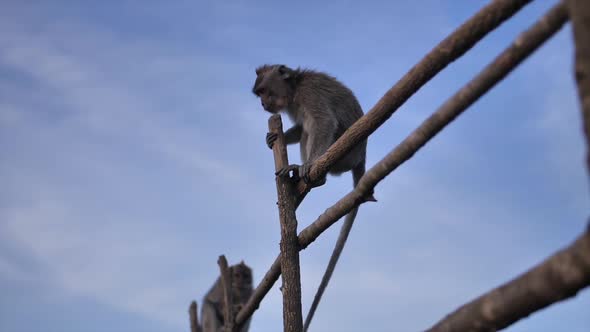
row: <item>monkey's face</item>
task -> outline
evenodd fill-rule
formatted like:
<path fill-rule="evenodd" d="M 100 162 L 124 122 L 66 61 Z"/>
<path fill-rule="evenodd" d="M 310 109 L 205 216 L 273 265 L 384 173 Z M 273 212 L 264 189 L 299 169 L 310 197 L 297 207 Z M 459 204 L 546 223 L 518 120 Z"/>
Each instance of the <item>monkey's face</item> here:
<path fill-rule="evenodd" d="M 253 90 L 253 93 L 259 97 L 262 105 L 265 110 L 271 113 L 276 113 L 287 108 L 292 98 L 293 90 L 289 81 L 291 77 L 287 67 L 275 65 L 277 66 L 266 66 L 262 67 L 257 70 L 257 76 Z"/>
<path fill-rule="evenodd" d="M 242 289 L 251 289 L 253 284 L 251 268 L 242 263 L 241 264 L 235 265 L 230 268 L 232 275 L 232 280 L 233 288 Z"/>
<path fill-rule="evenodd" d="M 261 101 L 261 104 L 265 110 L 271 113 L 276 113 L 288 107 L 288 99 L 286 96 L 277 94 L 271 90 L 262 90 L 258 95 Z"/>

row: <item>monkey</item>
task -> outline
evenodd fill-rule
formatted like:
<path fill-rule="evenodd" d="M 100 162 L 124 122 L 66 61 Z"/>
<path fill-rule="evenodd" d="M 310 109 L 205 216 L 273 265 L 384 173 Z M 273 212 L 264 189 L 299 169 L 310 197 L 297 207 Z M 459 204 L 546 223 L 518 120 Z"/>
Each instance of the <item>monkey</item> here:
<path fill-rule="evenodd" d="M 296 171 L 305 181 L 309 183 L 309 172 L 314 161 L 319 157 L 357 120 L 363 115 L 360 104 L 350 89 L 328 74 L 305 69 L 292 69 L 284 65 L 264 65 L 256 69 L 257 76 L 252 92 L 260 98 L 264 110 L 273 114 L 284 110 L 295 125 L 285 132 L 285 139 L 287 144 L 300 143 L 301 158 L 303 162 L 301 166 L 291 165 L 279 171 L 277 175 L 285 175 L 290 171 Z M 365 172 L 365 162 L 367 142 L 366 138 L 344 157 L 333 165 L 328 172 L 333 175 L 339 175 L 352 169 L 354 186 Z M 271 148 L 276 138 L 276 134 L 267 133 L 267 145 Z M 319 186 L 325 182 L 325 178 L 318 181 Z"/>
<path fill-rule="evenodd" d="M 222 332 L 224 324 L 224 307 L 225 307 L 221 277 L 218 277 L 214 284 L 203 299 L 201 314 L 202 325 L 201 332 Z M 232 307 L 233 317 L 235 317 L 253 293 L 253 281 L 251 268 L 242 261 L 238 264 L 229 267 L 231 277 Z M 248 332 L 251 318 L 249 318 L 243 325 L 239 332 Z"/>
<path fill-rule="evenodd" d="M 295 126 L 287 130 L 284 135 L 286 145 L 299 143 L 302 165 L 290 165 L 276 172 L 277 176 L 290 176 L 291 171 L 295 180 L 299 178 L 310 184 L 309 172 L 316 159 L 326 152 L 329 147 L 355 122 L 363 115 L 362 108 L 352 91 L 334 77 L 322 72 L 302 68 L 293 69 L 281 64 L 267 65 L 256 68 L 256 78 L 252 91 L 260 99 L 263 109 L 272 114 L 285 111 Z M 306 320 L 304 330 L 306 330 L 329 280 L 344 246 L 358 210 L 356 207 L 346 216 L 338 239 Z M 328 170 L 331 175 L 338 175 L 352 170 L 353 184 L 355 188 L 365 172 L 367 139 L 364 139 Z M 277 138 L 276 133 L 267 133 L 266 140 L 268 147 L 272 147 Z M 327 181 L 325 176 L 312 185 L 321 186 Z M 364 201 L 376 201 L 372 192 L 365 197 Z"/>

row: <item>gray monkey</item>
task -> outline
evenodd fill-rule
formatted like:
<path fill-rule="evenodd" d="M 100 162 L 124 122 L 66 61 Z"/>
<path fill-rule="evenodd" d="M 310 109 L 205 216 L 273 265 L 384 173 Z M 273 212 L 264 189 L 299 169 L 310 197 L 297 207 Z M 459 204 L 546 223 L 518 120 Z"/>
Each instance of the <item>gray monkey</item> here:
<path fill-rule="evenodd" d="M 202 328 L 202 332 L 222 332 L 224 324 L 224 308 L 226 304 L 224 303 L 223 290 L 220 276 L 215 283 L 204 297 L 201 312 Z M 243 262 L 229 267 L 231 275 L 232 309 L 234 318 L 252 294 L 253 290 L 253 285 L 252 270 Z M 248 319 L 239 332 L 247 332 L 249 329 L 250 319 Z"/>
<path fill-rule="evenodd" d="M 310 70 L 292 69 L 284 65 L 264 65 L 256 69 L 257 76 L 252 92 L 260 98 L 263 108 L 270 113 L 286 112 L 295 125 L 285 132 L 285 139 L 287 144 L 300 143 L 300 149 L 303 166 L 291 165 L 280 171 L 277 175 L 285 175 L 292 170 L 297 171 L 299 176 L 308 182 L 311 165 L 319 157 L 357 120 L 363 115 L 360 105 L 351 90 L 338 81 L 333 77 L 323 73 Z M 339 175 L 344 172 L 352 170 L 355 186 L 364 173 L 367 141 L 364 140 L 328 170 L 331 175 Z M 271 148 L 277 135 L 269 133 L 267 137 L 267 143 Z M 326 179 L 322 179 L 319 184 L 323 184 Z M 371 196 L 366 200 L 374 200 Z"/>
<path fill-rule="evenodd" d="M 315 160 L 319 157 L 355 122 L 363 115 L 360 104 L 350 89 L 328 74 L 306 69 L 292 69 L 284 65 L 262 65 L 256 69 L 257 76 L 252 91 L 260 99 L 264 110 L 274 114 L 284 110 L 295 125 L 284 133 L 286 144 L 300 143 L 300 150 L 302 165 L 290 165 L 277 172 L 277 176 L 288 176 L 291 171 L 309 184 L 309 172 Z M 305 329 L 306 330 L 338 260 L 356 216 L 358 209 L 354 208 L 346 217 L 337 242 L 307 318 Z M 365 173 L 366 148 L 367 140 L 363 140 L 330 168 L 329 174 L 338 175 L 352 170 L 354 188 Z M 277 134 L 268 133 L 266 139 L 267 145 L 271 148 L 276 140 Z M 376 201 L 372 193 L 365 197 L 365 201 Z M 325 176 L 314 185 L 323 185 L 326 180 Z"/>

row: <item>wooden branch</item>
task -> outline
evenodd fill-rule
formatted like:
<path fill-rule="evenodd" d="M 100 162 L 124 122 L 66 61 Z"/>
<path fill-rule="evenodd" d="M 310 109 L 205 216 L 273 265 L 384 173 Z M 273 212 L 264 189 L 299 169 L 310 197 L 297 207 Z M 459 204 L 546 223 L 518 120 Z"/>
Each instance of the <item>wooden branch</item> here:
<path fill-rule="evenodd" d="M 461 307 L 428 330 L 428 332 L 458 332 L 463 331 L 480 332 L 496 331 L 504 328 L 527 316 L 536 311 L 575 295 L 584 288 L 590 286 L 590 223 L 585 232 L 570 246 L 558 252 L 527 272 L 513 280 L 483 295 L 471 302 Z"/>
<path fill-rule="evenodd" d="M 218 263 L 220 270 L 221 285 L 223 290 L 223 306 L 224 324 L 223 328 L 225 332 L 234 332 L 234 323 L 232 305 L 233 307 L 233 302 L 231 289 L 232 281 L 232 276 L 229 269 L 227 260 L 224 255 L 220 255 L 218 261 Z"/>
<path fill-rule="evenodd" d="M 487 34 L 513 15 L 531 0 L 497 0 L 492 1 L 464 23 L 434 48 L 387 92 L 370 111 L 357 121 L 320 157 L 314 163 L 310 171 L 310 178 L 312 183 L 323 177 L 332 165 L 353 149 L 356 144 L 365 139 L 389 118 L 399 107 L 432 78 L 449 64 L 460 57 L 471 48 Z M 299 193 L 303 194 L 309 191 L 312 187 L 300 181 L 297 186 Z"/>
<path fill-rule="evenodd" d="M 191 332 L 201 332 L 200 323 L 199 325 L 197 310 L 197 305 L 196 301 L 192 301 L 192 302 L 189 307 L 189 318 L 190 322 Z"/>
<path fill-rule="evenodd" d="M 281 274 L 280 255 L 276 257 L 276 258 L 267 272 L 246 303 L 243 307 L 238 314 L 236 318 L 236 324 L 238 328 L 247 321 L 258 308 L 262 300 L 272 287 L 278 279 Z"/>
<path fill-rule="evenodd" d="M 560 29 L 567 20 L 567 12 L 561 3 L 553 8 L 532 27 L 523 33 L 504 51 L 473 79 L 458 91 L 385 157 L 367 172 L 361 179 L 355 189 L 322 214 L 319 218 L 300 233 L 300 245 L 304 248 L 316 239 L 319 234 L 361 202 L 363 197 L 372 191 L 376 184 L 382 180 L 404 162 L 408 160 L 422 147 L 446 126 L 478 99 L 500 81 L 544 42 Z"/>
<path fill-rule="evenodd" d="M 572 21 L 573 33 L 575 44 L 575 74 L 580 101 L 582 114 L 584 132 L 586 137 L 587 155 L 587 166 L 590 171 L 590 2 L 587 0 L 568 0 L 567 3 L 570 16 Z"/>
<path fill-rule="evenodd" d="M 304 249 L 329 227 L 355 207 L 362 203 L 364 197 L 382 180 L 394 170 L 410 158 L 423 146 L 447 125 L 502 79 L 539 46 L 561 28 L 567 19 L 567 15 L 562 5 L 557 5 L 531 28 L 519 36 L 510 47 L 503 52 L 490 64 L 472 80 L 457 92 L 384 158 L 368 171 L 354 190 L 349 193 L 328 209 L 298 235 L 300 250 Z M 277 258 L 238 316 L 238 322 L 242 322 L 252 315 L 281 273 L 280 265 L 277 264 Z"/>
<path fill-rule="evenodd" d="M 300 276 L 299 253 L 299 247 L 297 235 L 297 222 L 295 213 L 297 197 L 293 182 L 289 178 L 277 176 L 276 180 L 281 231 L 280 254 L 280 265 L 282 273 L 283 287 L 282 286 L 283 300 L 283 319 L 285 332 L 302 332 L 302 318 L 301 291 Z M 283 133 L 281 117 L 275 114 L 268 120 L 269 132 L 277 134 L 277 139 L 273 146 L 273 151 L 276 171 L 288 166 L 288 162 L 287 151 Z"/>

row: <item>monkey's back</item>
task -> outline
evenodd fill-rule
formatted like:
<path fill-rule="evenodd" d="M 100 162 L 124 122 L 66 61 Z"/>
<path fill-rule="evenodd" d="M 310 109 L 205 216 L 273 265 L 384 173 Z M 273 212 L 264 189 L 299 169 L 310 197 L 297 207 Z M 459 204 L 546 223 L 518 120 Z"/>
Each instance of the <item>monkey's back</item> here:
<path fill-rule="evenodd" d="M 331 143 L 335 142 L 347 129 L 363 115 L 361 107 L 357 99 L 351 90 L 335 78 L 327 74 L 309 70 L 300 70 L 297 78 L 294 99 L 294 103 L 300 105 L 305 105 L 312 108 L 311 110 L 305 109 L 305 112 L 314 112 L 312 116 L 317 117 L 335 118 L 338 124 L 336 131 Z M 364 165 L 365 161 L 367 140 L 361 142 L 345 156 L 332 166 L 330 173 L 336 175 L 346 172 L 359 165 Z"/>
<path fill-rule="evenodd" d="M 298 75 L 296 93 L 294 99 L 296 103 L 304 105 L 317 105 L 314 109 L 315 112 L 332 112 L 339 123 L 338 137 L 357 120 L 363 116 L 361 106 L 351 90 L 335 78 L 327 74 L 310 70 L 301 70 Z"/>

